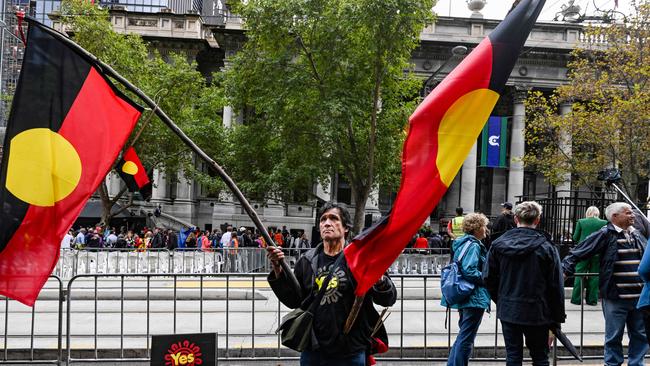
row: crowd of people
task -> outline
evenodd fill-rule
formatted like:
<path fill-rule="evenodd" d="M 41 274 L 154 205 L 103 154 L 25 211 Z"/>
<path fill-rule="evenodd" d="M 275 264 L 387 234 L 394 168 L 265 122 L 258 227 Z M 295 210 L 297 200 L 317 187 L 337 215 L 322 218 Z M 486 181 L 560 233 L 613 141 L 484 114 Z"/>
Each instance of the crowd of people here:
<path fill-rule="evenodd" d="M 169 229 L 144 227 L 140 230 L 129 230 L 123 226 L 119 231 L 115 228 L 91 227 L 81 227 L 76 230 L 70 229 L 61 241 L 61 248 L 66 249 L 130 249 L 134 250 L 161 249 L 175 250 L 179 248 L 183 249 L 210 250 L 220 248 L 237 248 L 241 247 L 256 248 L 265 248 L 267 244 L 263 236 L 257 230 L 253 230 L 243 227 L 237 229 L 230 225 L 224 225 L 225 229 L 203 230 L 196 228 L 189 228 L 179 231 Z M 292 232 L 285 226 L 280 229 L 269 228 L 269 235 L 277 246 L 289 249 L 301 249 L 310 248 L 311 244 L 304 231 Z"/>
<path fill-rule="evenodd" d="M 522 365 L 524 345 L 528 348 L 533 365 L 548 365 L 549 335 L 560 329 L 566 318 L 564 292 L 565 281 L 579 272 L 594 273 L 599 275 L 575 279 L 571 302 L 578 305 L 584 297 L 588 306 L 601 302 L 605 325 L 604 360 L 606 365 L 620 365 L 624 362 L 623 335 L 626 327 L 629 339 L 628 365 L 641 365 L 649 348 L 650 320 L 650 255 L 646 249 L 648 231 L 644 219 L 626 203 L 616 202 L 607 207 L 602 220 L 598 208 L 589 206 L 584 219 L 577 221 L 572 237 L 575 246 L 563 260 L 548 234 L 538 228 L 542 215 L 542 207 L 533 200 L 517 204 L 502 203 L 502 213 L 491 222 L 481 213 L 465 214 L 460 207 L 448 227 L 453 262 L 457 263 L 462 278 L 474 285 L 473 290 L 460 301 L 450 302 L 443 296 L 441 304 L 459 311 L 459 332 L 449 355 L 448 365 L 467 365 L 484 314 L 495 303 L 505 344 L 507 365 Z M 388 343 L 382 319 L 372 305 L 390 306 L 396 302 L 396 289 L 387 273 L 378 281 L 363 302 L 361 312 L 347 335 L 341 331 L 355 300 L 354 283 L 341 254 L 349 239 L 351 224 L 349 212 L 343 203 L 327 203 L 319 214 L 321 242 L 313 248 L 304 232 L 293 233 L 285 227 L 268 231 L 276 246 L 267 245 L 263 236 L 245 227 L 237 228 L 227 224 L 225 230 L 204 231 L 193 229 L 180 232 L 155 228 L 137 232 L 93 227 L 70 231 L 63 240 L 62 248 L 127 248 L 144 250 L 152 248 L 208 250 L 212 248 L 265 247 L 273 268 L 268 278 L 271 288 L 285 306 L 311 311 L 311 339 L 301 351 L 301 365 L 367 365 L 372 354 L 386 348 Z M 300 256 L 293 272 L 302 290 L 296 294 L 280 263 L 290 248 L 312 248 Z M 424 226 L 409 245 L 414 249 L 448 246 L 445 238 Z"/>
<path fill-rule="evenodd" d="M 61 245 L 62 249 L 126 249 L 142 250 L 151 249 L 168 249 L 172 250 L 178 247 L 178 233 L 173 230 L 167 230 L 159 228 L 154 228 L 150 229 L 146 227 L 139 231 L 129 230 L 122 228 L 118 231 L 114 228 L 103 228 L 98 226 L 96 227 L 81 227 L 77 230 L 70 229 L 62 240 Z"/>
<path fill-rule="evenodd" d="M 646 250 L 647 235 L 635 228 L 635 214 L 628 203 L 617 202 L 608 206 L 605 211 L 606 220 L 599 219 L 600 211 L 595 207 L 588 207 L 585 218 L 578 221 L 572 239 L 576 245 L 561 262 L 557 247 L 553 244 L 549 235 L 537 228 L 541 219 L 542 207 L 534 201 L 520 203 L 511 213 L 511 205 L 505 203 L 503 216 L 512 215 L 514 226 L 492 236 L 489 250 L 482 241 L 487 237 L 488 219 L 480 213 L 467 214 L 457 221 L 463 233 L 453 243 L 453 260 L 460 264 L 462 278 L 476 285 L 471 294 L 462 301 L 449 305 L 443 297 L 442 304 L 459 310 L 459 333 L 450 354 L 448 365 L 467 365 L 483 312 L 489 311 L 492 302 L 496 304 L 498 318 L 501 322 L 506 351 L 507 365 L 522 365 L 524 343 L 528 349 L 534 365 L 548 365 L 549 331 L 558 331 L 565 320 L 564 281 L 578 272 L 600 274 L 585 279 L 576 277 L 571 302 L 579 305 L 583 297 L 581 291 L 586 288 L 586 303 L 595 306 L 600 298 L 605 323 L 604 360 L 606 365 L 620 365 L 625 361 L 622 340 L 626 327 L 629 339 L 628 352 L 628 365 L 641 365 L 649 346 L 649 330 L 650 288 L 646 285 L 650 277 L 650 256 Z"/>
<path fill-rule="evenodd" d="M 625 327 L 629 336 L 628 365 L 640 366 L 649 347 L 650 273 L 650 254 L 645 250 L 647 239 L 642 231 L 635 229 L 635 216 L 630 205 L 618 201 L 605 209 L 606 220 L 599 219 L 600 213 L 596 207 L 589 208 L 584 219 L 578 221 L 572 238 L 576 245 L 562 261 L 558 249 L 548 234 L 538 228 L 542 215 L 542 207 L 537 202 L 527 201 L 514 206 L 509 203 L 502 204 L 502 213 L 491 222 L 481 213 L 465 214 L 460 208 L 448 229 L 452 238 L 452 261 L 458 264 L 460 276 L 474 287 L 465 297 L 450 302 L 443 296 L 442 305 L 459 311 L 459 332 L 449 355 L 448 365 L 467 365 L 479 327 L 484 315 L 495 303 L 505 345 L 507 365 L 522 365 L 524 345 L 528 348 L 533 365 L 549 365 L 548 357 L 552 334 L 559 332 L 566 319 L 564 283 L 578 271 L 597 273 L 596 282 L 587 278 L 585 287 L 578 284 L 571 302 L 581 302 L 580 288 L 587 287 L 586 303 L 593 305 L 601 300 L 605 325 L 604 360 L 606 365 L 620 365 L 625 361 L 622 340 Z M 289 278 L 280 264 L 286 254 L 278 248 L 268 247 L 267 254 L 273 266 L 268 282 L 280 301 L 290 308 L 301 310 L 297 314 L 309 313 L 310 324 L 306 327 L 302 317 L 286 317 L 281 325 L 283 345 L 286 337 L 295 337 L 295 323 L 307 334 L 299 348 L 301 365 L 372 365 L 372 354 L 386 350 L 388 346 L 382 319 L 377 313 L 373 304 L 390 307 L 396 300 L 395 287 L 387 274 L 380 279 L 365 298 L 361 311 L 348 334 L 342 331 L 355 300 L 354 283 L 342 253 L 349 239 L 350 217 L 345 204 L 327 203 L 319 214 L 322 242 L 301 257 L 295 267 L 294 274 L 300 284 L 300 292 L 293 290 Z M 428 246 L 431 234 L 419 232 L 412 245 Z"/>

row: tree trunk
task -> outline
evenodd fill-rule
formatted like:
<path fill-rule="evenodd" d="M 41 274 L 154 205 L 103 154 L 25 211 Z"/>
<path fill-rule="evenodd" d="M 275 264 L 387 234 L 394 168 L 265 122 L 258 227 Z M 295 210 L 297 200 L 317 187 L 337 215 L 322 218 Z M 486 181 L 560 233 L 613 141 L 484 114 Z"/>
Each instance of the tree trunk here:
<path fill-rule="evenodd" d="M 111 211 L 113 204 L 108 194 L 108 188 L 104 179 L 100 185 L 99 190 L 102 207 L 102 212 L 100 222 L 101 227 L 105 227 L 109 225 L 111 217 Z"/>
<path fill-rule="evenodd" d="M 371 189 L 364 187 L 358 190 L 353 186 L 352 193 L 355 205 L 353 224 L 352 232 L 352 236 L 359 234 L 363 228 L 365 220 L 365 208 L 369 195 Z"/>

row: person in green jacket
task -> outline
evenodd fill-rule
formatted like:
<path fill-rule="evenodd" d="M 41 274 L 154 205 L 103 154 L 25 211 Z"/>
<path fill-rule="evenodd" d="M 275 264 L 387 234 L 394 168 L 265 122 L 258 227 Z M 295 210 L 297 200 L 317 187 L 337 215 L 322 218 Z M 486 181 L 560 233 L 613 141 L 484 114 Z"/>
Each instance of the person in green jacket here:
<path fill-rule="evenodd" d="M 583 241 L 587 237 L 607 224 L 607 221 L 599 218 L 600 212 L 598 208 L 594 206 L 590 206 L 586 212 L 586 218 L 578 220 L 572 239 L 576 245 Z M 581 301 L 581 289 L 586 289 L 586 303 L 589 305 L 597 305 L 599 280 L 597 275 L 589 277 L 575 277 L 574 284 L 571 300 L 572 304 L 580 305 Z M 599 256 L 595 255 L 589 259 L 579 262 L 576 266 L 576 273 L 599 273 Z M 584 281 L 582 287 L 580 281 Z"/>
<path fill-rule="evenodd" d="M 482 270 L 486 259 L 487 249 L 480 240 L 484 239 L 487 234 L 487 226 L 489 222 L 486 216 L 480 213 L 471 213 L 464 217 L 462 224 L 462 229 L 465 234 L 454 241 L 452 245 L 455 260 L 460 262 L 459 266 L 463 277 L 468 281 L 475 284 L 475 288 L 466 300 L 458 304 L 449 305 L 443 295 L 441 304 L 446 307 L 458 309 L 459 315 L 459 332 L 455 342 L 450 352 L 447 366 L 467 366 L 476 335 L 486 309 L 490 308 L 490 297 L 482 279 Z"/>

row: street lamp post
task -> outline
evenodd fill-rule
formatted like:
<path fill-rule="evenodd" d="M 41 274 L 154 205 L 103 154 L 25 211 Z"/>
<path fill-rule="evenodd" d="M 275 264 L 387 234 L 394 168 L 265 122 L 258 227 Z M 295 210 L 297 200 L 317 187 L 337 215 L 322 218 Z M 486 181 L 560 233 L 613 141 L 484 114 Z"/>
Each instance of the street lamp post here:
<path fill-rule="evenodd" d="M 422 88 L 421 93 L 421 97 L 426 97 L 429 93 L 428 87 L 430 83 L 434 80 L 435 76 L 441 72 L 455 56 L 461 56 L 466 54 L 469 49 L 465 46 L 461 45 L 457 45 L 452 48 L 450 57 L 447 58 L 440 67 L 437 68 L 425 81 Z"/>

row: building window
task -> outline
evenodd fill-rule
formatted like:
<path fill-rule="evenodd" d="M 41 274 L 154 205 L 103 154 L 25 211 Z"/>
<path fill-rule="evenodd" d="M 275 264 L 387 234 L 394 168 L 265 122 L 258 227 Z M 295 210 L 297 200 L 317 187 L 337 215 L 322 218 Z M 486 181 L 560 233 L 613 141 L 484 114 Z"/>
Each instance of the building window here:
<path fill-rule="evenodd" d="M 524 171 L 524 179 L 523 196 L 520 200 L 530 200 L 534 199 L 537 192 L 537 173 L 529 171 Z"/>
<path fill-rule="evenodd" d="M 483 37 L 483 25 L 481 24 L 472 24 L 471 29 L 471 36 L 479 37 Z"/>
<path fill-rule="evenodd" d="M 396 198 L 396 192 L 385 187 L 380 187 L 378 197 L 378 205 L 380 210 L 382 214 L 387 214 L 390 210 Z"/>
<path fill-rule="evenodd" d="M 336 201 L 344 203 L 348 205 L 351 205 L 352 200 L 351 187 L 349 183 L 342 174 L 338 174 L 336 184 Z"/>
<path fill-rule="evenodd" d="M 157 27 L 157 19 L 153 19 L 135 18 L 129 18 L 128 20 L 128 24 L 129 26 L 148 27 Z"/>
<path fill-rule="evenodd" d="M 174 26 L 174 29 L 184 29 L 184 21 L 175 21 L 173 22 Z"/>
<path fill-rule="evenodd" d="M 176 174 L 166 173 L 167 181 L 167 188 L 168 196 L 170 200 L 175 200 L 177 196 L 177 179 L 178 179 Z"/>

